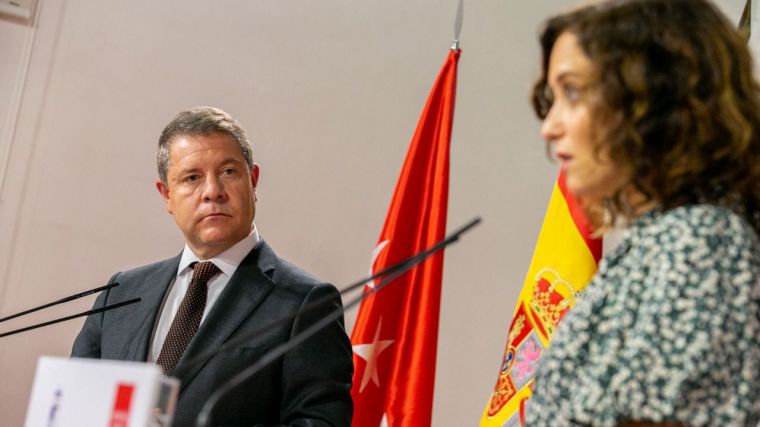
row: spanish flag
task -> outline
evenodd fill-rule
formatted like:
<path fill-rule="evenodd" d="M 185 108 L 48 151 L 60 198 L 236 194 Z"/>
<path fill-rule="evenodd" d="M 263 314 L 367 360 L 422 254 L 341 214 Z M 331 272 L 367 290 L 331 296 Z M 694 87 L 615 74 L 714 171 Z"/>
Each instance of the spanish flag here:
<path fill-rule="evenodd" d="M 552 335 L 560 321 L 574 303 L 576 297 L 585 287 L 595 272 L 601 255 L 602 244 L 601 239 L 592 238 L 590 225 L 577 202 L 566 188 L 564 176 L 560 174 L 551 197 L 529 269 L 522 289 L 508 334 L 503 359 L 495 387 L 481 419 L 480 427 L 515 427 L 524 426 L 524 409 L 526 400 L 530 397 L 535 373 L 544 350 L 549 346 Z"/>

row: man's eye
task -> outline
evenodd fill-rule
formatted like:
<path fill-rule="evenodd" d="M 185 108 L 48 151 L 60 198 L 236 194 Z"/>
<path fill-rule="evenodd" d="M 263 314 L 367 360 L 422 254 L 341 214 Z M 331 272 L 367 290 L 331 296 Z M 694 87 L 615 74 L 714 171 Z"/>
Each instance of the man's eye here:
<path fill-rule="evenodd" d="M 198 180 L 199 179 L 198 175 L 189 175 L 184 178 L 185 183 L 186 182 L 194 182 Z"/>
<path fill-rule="evenodd" d="M 236 170 L 232 168 L 227 168 L 223 169 L 223 174 L 228 176 L 233 175 L 236 173 Z"/>

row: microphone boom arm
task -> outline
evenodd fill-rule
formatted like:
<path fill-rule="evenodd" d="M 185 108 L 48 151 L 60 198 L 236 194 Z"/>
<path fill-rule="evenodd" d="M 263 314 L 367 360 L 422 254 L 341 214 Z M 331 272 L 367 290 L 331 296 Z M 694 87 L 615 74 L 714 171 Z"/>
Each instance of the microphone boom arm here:
<path fill-rule="evenodd" d="M 0 323 L 32 313 L 46 308 L 81 298 L 112 288 L 119 285 L 118 281 L 110 284 L 102 286 L 86 291 L 75 294 L 49 303 L 30 309 L 8 316 L 0 318 Z"/>
<path fill-rule="evenodd" d="M 79 317 L 88 316 L 92 314 L 96 314 L 107 311 L 124 306 L 139 302 L 140 298 L 133 299 L 105 306 L 76 314 L 60 318 L 30 326 L 14 330 L 0 334 L 0 338 L 9 336 L 46 326 L 77 318 Z"/>

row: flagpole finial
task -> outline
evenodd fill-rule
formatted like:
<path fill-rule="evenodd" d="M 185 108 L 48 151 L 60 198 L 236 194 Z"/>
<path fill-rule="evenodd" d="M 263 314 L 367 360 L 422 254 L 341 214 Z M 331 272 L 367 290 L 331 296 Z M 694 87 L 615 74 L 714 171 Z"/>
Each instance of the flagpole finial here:
<path fill-rule="evenodd" d="M 463 0 L 459 0 L 457 10 L 455 21 L 454 30 L 454 40 L 451 46 L 451 50 L 455 52 L 459 51 L 459 40 L 462 28 L 463 16 Z"/>

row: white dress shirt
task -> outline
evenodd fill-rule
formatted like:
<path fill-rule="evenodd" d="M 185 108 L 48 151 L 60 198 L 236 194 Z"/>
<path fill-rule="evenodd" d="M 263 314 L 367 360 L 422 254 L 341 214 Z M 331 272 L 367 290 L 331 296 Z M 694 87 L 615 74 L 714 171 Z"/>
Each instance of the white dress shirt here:
<path fill-rule="evenodd" d="M 172 284 L 163 306 L 157 326 L 153 336 L 147 361 L 155 362 L 158 358 L 164 342 L 177 311 L 186 293 L 194 270 L 190 267 L 192 263 L 200 261 L 211 261 L 222 271 L 207 282 L 207 302 L 201 320 L 201 325 L 239 265 L 259 241 L 259 236 L 254 223 L 249 235 L 225 251 L 215 257 L 205 260 L 199 259 L 186 244 L 180 260 L 176 277 Z"/>

